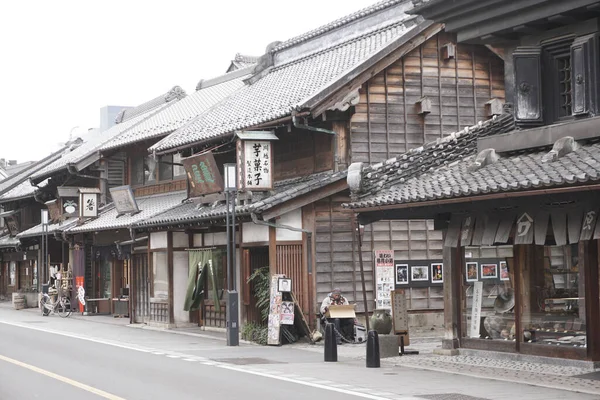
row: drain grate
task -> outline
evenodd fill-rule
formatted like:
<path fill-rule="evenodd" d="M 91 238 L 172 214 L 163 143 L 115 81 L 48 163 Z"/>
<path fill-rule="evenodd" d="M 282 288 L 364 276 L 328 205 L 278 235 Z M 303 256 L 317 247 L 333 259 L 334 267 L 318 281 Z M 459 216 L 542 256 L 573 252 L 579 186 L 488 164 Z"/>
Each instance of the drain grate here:
<path fill-rule="evenodd" d="M 455 393 L 448 393 L 444 394 L 422 395 L 417 396 L 425 399 L 434 400 L 489 400 L 479 397 L 474 397 L 472 396 Z"/>
<path fill-rule="evenodd" d="M 219 362 L 232 364 L 237 365 L 247 365 L 270 364 L 285 364 L 282 362 L 275 361 L 262 358 L 253 358 L 232 358 L 212 359 L 215 361 Z"/>

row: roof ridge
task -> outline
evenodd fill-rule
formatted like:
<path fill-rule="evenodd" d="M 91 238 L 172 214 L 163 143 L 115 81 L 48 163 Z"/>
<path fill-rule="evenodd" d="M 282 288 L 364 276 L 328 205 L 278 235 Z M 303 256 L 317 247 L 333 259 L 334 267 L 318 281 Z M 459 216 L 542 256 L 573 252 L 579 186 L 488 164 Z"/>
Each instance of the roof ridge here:
<path fill-rule="evenodd" d="M 381 33 L 398 27 L 404 25 L 409 22 L 411 22 L 419 18 L 419 16 L 410 16 L 408 19 L 394 22 L 382 27 L 377 28 L 372 31 L 326 48 L 307 54 L 298 57 L 285 62 L 270 69 L 269 73 L 274 72 L 292 65 L 320 55 L 340 48 L 376 35 L 381 34 Z"/>
<path fill-rule="evenodd" d="M 134 117 L 145 113 L 165 103 L 184 98 L 187 94 L 180 86 L 176 85 L 167 92 L 141 104 L 131 109 L 125 109 L 121 110 L 115 119 L 116 124 L 122 123 L 133 118 Z"/>
<path fill-rule="evenodd" d="M 353 13 L 321 26 L 317 28 L 291 38 L 285 41 L 271 49 L 271 53 L 275 53 L 287 48 L 291 47 L 328 32 L 370 15 L 400 3 L 406 3 L 411 1 L 409 0 L 382 0 L 370 6 L 361 9 Z"/>
<path fill-rule="evenodd" d="M 205 80 L 201 79 L 198 83 L 196 87 L 196 91 L 208 88 L 223 83 L 230 81 L 243 76 L 251 74 L 253 69 L 254 69 L 254 65 L 236 70 Z"/>

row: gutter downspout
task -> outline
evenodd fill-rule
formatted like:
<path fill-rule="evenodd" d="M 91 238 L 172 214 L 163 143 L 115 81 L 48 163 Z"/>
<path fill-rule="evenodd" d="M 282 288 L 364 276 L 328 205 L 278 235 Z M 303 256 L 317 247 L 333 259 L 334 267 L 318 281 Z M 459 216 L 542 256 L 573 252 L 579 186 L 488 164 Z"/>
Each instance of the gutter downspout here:
<path fill-rule="evenodd" d="M 325 133 L 333 136 L 334 172 L 338 172 L 339 168 L 338 169 L 339 164 L 338 143 L 338 136 L 336 132 L 332 130 L 330 130 L 323 128 L 313 127 L 307 124 L 300 124 L 297 119 L 297 114 L 294 112 L 292 112 L 292 121 L 295 128 L 307 130 L 321 133 Z"/>

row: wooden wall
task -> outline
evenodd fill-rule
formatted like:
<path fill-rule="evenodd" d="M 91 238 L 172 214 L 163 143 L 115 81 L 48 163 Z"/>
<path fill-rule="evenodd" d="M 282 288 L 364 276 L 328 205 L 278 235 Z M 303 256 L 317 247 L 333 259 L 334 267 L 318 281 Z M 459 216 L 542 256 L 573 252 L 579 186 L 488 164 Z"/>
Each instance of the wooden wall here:
<path fill-rule="evenodd" d="M 274 142 L 274 180 L 276 181 L 310 174 L 323 171 L 331 170 L 333 166 L 332 136 L 325 133 L 319 133 L 303 130 L 293 129 L 290 133 L 284 132 L 278 132 L 279 140 Z"/>
<path fill-rule="evenodd" d="M 458 44 L 455 59 L 444 60 L 441 54 L 441 46 L 455 39 L 450 34 L 440 33 L 372 78 L 362 87 L 360 101 L 351 120 L 351 161 L 373 163 L 380 162 L 431 141 L 486 119 L 485 103 L 492 98 L 498 98 L 504 101 L 504 74 L 503 61 L 483 46 Z M 432 103 L 432 112 L 425 116 L 417 114 L 416 101 L 427 95 Z"/>

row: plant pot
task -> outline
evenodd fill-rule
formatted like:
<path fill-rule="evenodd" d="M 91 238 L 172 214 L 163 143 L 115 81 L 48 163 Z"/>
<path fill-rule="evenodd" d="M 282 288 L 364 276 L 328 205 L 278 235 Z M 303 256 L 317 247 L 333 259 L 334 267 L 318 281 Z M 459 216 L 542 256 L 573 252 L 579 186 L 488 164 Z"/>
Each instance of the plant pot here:
<path fill-rule="evenodd" d="M 373 311 L 373 314 L 370 320 L 370 325 L 371 329 L 376 331 L 379 335 L 385 335 L 389 334 L 392 328 L 392 319 L 390 314 L 388 310 L 384 309 L 377 309 Z"/>

